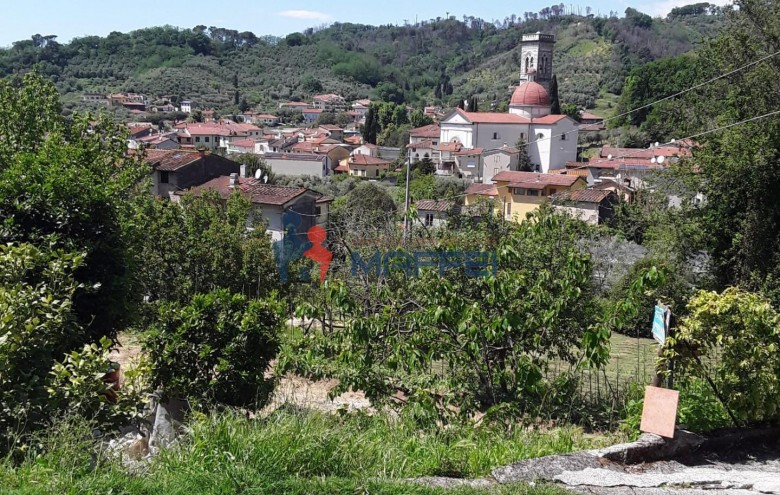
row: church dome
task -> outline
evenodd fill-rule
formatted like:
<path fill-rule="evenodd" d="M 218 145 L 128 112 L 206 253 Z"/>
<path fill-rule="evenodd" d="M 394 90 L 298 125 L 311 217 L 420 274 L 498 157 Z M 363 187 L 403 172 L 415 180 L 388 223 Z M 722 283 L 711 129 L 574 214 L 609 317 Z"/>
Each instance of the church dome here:
<path fill-rule="evenodd" d="M 520 84 L 513 93 L 510 101 L 510 105 L 529 106 L 550 106 L 550 98 L 548 93 L 542 85 L 532 81 L 528 81 Z"/>

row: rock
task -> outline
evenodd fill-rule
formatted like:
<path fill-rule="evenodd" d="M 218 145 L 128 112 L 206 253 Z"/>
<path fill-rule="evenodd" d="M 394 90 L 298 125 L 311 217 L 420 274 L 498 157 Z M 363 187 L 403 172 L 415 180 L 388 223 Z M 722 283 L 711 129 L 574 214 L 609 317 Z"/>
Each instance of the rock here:
<path fill-rule="evenodd" d="M 637 441 L 623 444 L 614 445 L 594 452 L 597 456 L 616 462 L 629 465 L 683 457 L 689 455 L 700 447 L 704 442 L 704 438 L 696 434 L 683 430 L 677 429 L 673 439 L 666 439 L 657 435 L 645 433 Z"/>
<path fill-rule="evenodd" d="M 579 471 L 589 468 L 599 468 L 603 467 L 598 457 L 590 451 L 586 451 L 564 455 L 556 455 L 533 459 L 524 460 L 493 470 L 491 474 L 500 484 L 522 481 L 534 481 L 538 480 L 551 481 L 558 475 L 566 471 Z"/>
<path fill-rule="evenodd" d="M 437 488 L 443 488 L 447 489 L 468 486 L 474 488 L 484 488 L 489 487 L 495 484 L 495 482 L 489 479 L 484 478 L 472 479 L 468 479 L 441 477 L 424 477 L 407 480 L 412 483 L 424 485 Z"/>
<path fill-rule="evenodd" d="M 166 448 L 171 446 L 177 437 L 183 423 L 185 414 L 189 406 L 187 401 L 182 399 L 170 399 L 165 402 L 158 402 L 153 427 L 149 445 L 153 452 L 160 448 Z"/>

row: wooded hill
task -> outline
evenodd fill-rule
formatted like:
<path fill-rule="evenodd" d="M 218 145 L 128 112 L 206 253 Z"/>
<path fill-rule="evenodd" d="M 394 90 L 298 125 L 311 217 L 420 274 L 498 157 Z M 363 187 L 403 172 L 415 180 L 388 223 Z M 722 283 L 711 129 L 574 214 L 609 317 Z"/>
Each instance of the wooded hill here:
<path fill-rule="evenodd" d="M 491 22 L 474 17 L 438 19 L 402 26 L 373 26 L 337 23 L 323 29 L 294 33 L 285 38 L 259 37 L 252 33 L 200 25 L 194 28 L 154 27 L 130 32 L 77 38 L 66 44 L 56 42 L 56 36 L 37 35 L 0 50 L 0 77 L 4 77 L 38 67 L 41 72 L 54 80 L 63 97 L 66 109 L 78 107 L 81 93 L 125 91 L 192 100 L 200 107 L 211 107 L 224 111 L 235 110 L 239 102 L 262 109 L 274 109 L 278 101 L 305 99 L 316 93 L 333 92 L 351 99 L 370 97 L 415 105 L 432 104 L 453 105 L 467 97 L 478 96 L 481 109 L 498 108 L 508 100 L 508 88 L 517 82 L 519 71 L 519 44 L 522 34 L 540 31 L 557 35 L 554 69 L 558 77 L 562 101 L 608 112 L 615 95 L 620 93 L 629 70 L 660 58 L 679 55 L 690 51 L 700 40 L 717 32 L 723 24 L 723 14 L 707 4 L 695 4 L 701 8 L 677 8 L 666 19 L 654 19 L 629 7 L 622 18 L 567 14 L 562 5 Z"/>

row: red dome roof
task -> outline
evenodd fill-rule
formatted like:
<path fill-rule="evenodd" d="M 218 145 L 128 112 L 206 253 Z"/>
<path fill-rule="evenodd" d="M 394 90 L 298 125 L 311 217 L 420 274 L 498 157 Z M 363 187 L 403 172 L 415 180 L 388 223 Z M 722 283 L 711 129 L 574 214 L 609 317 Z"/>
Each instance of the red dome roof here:
<path fill-rule="evenodd" d="M 550 99 L 549 95 L 543 86 L 533 81 L 529 81 L 520 84 L 514 91 L 510 101 L 510 105 L 522 105 L 527 106 L 531 105 L 536 106 L 550 106 Z"/>

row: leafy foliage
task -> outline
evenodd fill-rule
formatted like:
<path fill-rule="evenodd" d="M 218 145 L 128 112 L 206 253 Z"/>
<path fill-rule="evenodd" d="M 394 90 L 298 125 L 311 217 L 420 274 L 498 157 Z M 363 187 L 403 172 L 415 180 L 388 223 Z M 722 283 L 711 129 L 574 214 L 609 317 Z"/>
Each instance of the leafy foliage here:
<path fill-rule="evenodd" d="M 722 399 L 740 421 L 749 422 L 773 420 L 777 419 L 780 396 L 780 363 L 777 350 L 780 346 L 780 317 L 767 300 L 759 295 L 731 287 L 720 294 L 713 292 L 700 292 L 689 301 L 689 315 L 682 319 L 667 347 L 666 357 L 675 361 L 675 367 L 685 379 L 712 379 Z M 713 363 L 706 368 L 702 361 Z"/>
<path fill-rule="evenodd" d="M 208 293 L 195 295 L 189 304 L 169 303 L 161 305 L 159 319 L 144 338 L 143 344 L 149 358 L 153 386 L 160 387 L 165 397 L 188 398 L 208 404 L 220 404 L 260 408 L 268 399 L 273 389 L 273 381 L 264 377 L 271 360 L 276 356 L 278 341 L 277 333 L 282 325 L 282 306 L 274 294 L 266 299 L 251 300 L 223 289 Z"/>

